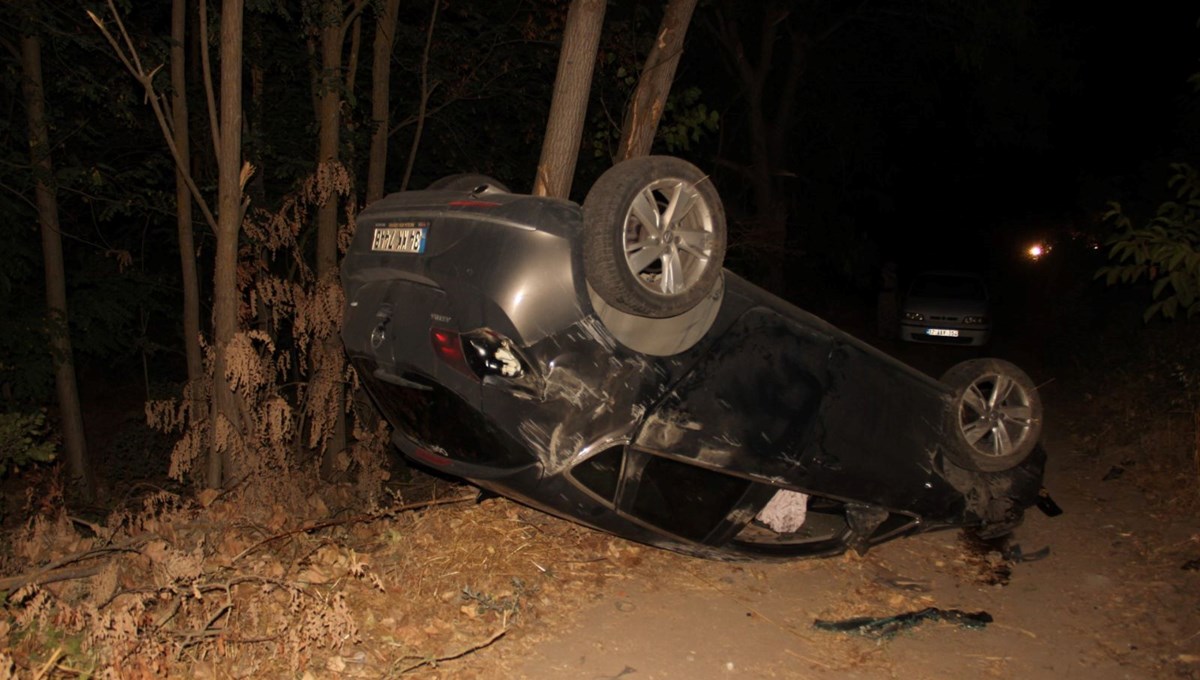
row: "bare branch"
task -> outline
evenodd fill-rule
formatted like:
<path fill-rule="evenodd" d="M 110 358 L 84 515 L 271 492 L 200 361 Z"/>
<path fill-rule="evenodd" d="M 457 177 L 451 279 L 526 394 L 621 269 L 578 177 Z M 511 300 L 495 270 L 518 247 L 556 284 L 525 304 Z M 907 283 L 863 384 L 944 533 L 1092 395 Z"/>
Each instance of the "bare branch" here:
<path fill-rule="evenodd" d="M 176 166 L 180 171 L 189 189 L 207 222 L 215 232 L 217 228 L 217 222 L 208 205 L 191 175 L 190 168 L 185 166 L 174 141 L 173 128 L 163 104 L 162 98 L 154 88 L 153 81 L 153 73 L 147 74 L 143 69 L 135 51 L 127 55 L 105 24 L 97 15 L 88 10 L 89 16 L 97 26 L 125 67 L 142 86 L 152 110 L 159 125 Z M 118 17 L 116 24 L 126 44 L 133 50 L 132 42 Z M 115 8 L 109 0 L 109 4 L 115 15 Z"/>
<path fill-rule="evenodd" d="M 219 165 L 220 159 L 220 122 L 217 112 L 208 44 L 208 32 L 207 5 L 206 0 L 199 0 L 199 17 L 200 47 L 202 70 L 210 122 L 210 127 L 215 157 Z M 213 227 L 215 232 L 216 228 L 214 223 Z"/>
<path fill-rule="evenodd" d="M 399 512 L 440 505 L 460 503 L 472 501 L 477 499 L 476 495 L 443 499 L 436 499 L 402 505 L 377 514 L 364 515 L 338 520 L 334 520 L 310 524 L 266 538 L 254 545 L 247 548 L 230 560 L 230 564 L 237 562 L 241 558 L 274 541 L 294 535 L 345 524 L 370 521 Z"/>
<path fill-rule="evenodd" d="M 343 20 L 340 27 L 342 41 L 344 42 L 346 32 L 354 22 L 362 13 L 370 3 L 366 0 L 355 0 L 355 5 L 349 14 Z"/>
<path fill-rule="evenodd" d="M 129 52 L 130 57 L 136 66 L 139 73 L 144 73 L 144 69 L 140 61 L 140 58 L 130 36 L 123 23 L 113 1 L 114 0 L 108 0 L 108 5 L 123 39 Z"/>
<path fill-rule="evenodd" d="M 90 576 L 99 572 L 100 568 L 96 565 L 67 570 L 63 568 L 72 564 L 116 552 L 134 551 L 143 544 L 158 537 L 155 533 L 144 533 L 135 536 L 120 544 L 80 551 L 45 565 L 37 569 L 16 576 L 0 579 L 0 591 L 13 592 L 28 584 L 41 584 Z"/>
<path fill-rule="evenodd" d="M 419 105 L 417 127 L 414 133 L 405 171 L 400 188 L 401 192 L 407 189 L 411 176 L 422 135 L 426 118 L 428 103 L 432 91 L 429 86 L 428 81 L 429 60 L 440 0 L 434 0 L 421 63 L 421 95 Z"/>
<path fill-rule="evenodd" d="M 2 46 L 10 52 L 14 58 L 20 59 L 20 52 L 16 45 L 3 36 L 0 36 L 0 46 Z"/>

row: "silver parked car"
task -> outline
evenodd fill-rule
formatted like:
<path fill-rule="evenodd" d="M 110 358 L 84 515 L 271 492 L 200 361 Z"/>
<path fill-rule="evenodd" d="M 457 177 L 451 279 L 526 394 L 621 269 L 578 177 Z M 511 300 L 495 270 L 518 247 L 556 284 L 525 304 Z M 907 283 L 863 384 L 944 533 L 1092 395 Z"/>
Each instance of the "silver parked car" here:
<path fill-rule="evenodd" d="M 991 319 L 988 289 L 982 277 L 972 273 L 947 271 L 926 271 L 915 277 L 904 299 L 900 320 L 900 337 L 902 341 L 979 346 L 987 344 L 991 334 Z"/>

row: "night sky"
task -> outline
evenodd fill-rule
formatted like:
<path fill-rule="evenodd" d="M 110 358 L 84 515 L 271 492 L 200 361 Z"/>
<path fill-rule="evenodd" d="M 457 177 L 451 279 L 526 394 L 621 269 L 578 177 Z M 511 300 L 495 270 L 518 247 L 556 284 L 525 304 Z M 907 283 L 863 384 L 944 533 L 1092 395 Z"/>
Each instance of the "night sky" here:
<path fill-rule="evenodd" d="M 1200 11 L 1195 5 L 1148 3 L 1044 3 L 1036 37 L 1014 46 L 1011 59 L 987 66 L 942 105 L 943 115 L 932 117 L 918 134 L 901 141 L 895 151 L 907 161 L 897 212 L 908 226 L 935 239 L 953 239 L 961 230 L 1022 229 L 1049 237 L 1061 229 L 1098 228 L 1097 219 L 1109 199 L 1137 203 L 1162 190 L 1170 163 L 1193 159 L 1198 125 L 1189 76 L 1200 69 L 1196 21 Z"/>
<path fill-rule="evenodd" d="M 748 54 L 757 55 L 756 12 L 767 6 L 790 9 L 775 58 L 785 60 L 790 35 L 809 39 L 788 145 L 781 151 L 775 182 L 787 205 L 787 269 L 808 278 L 777 292 L 805 305 L 824 292 L 872 292 L 882 263 L 896 260 L 905 276 L 930 265 L 998 272 L 1033 239 L 1098 243 L 1109 233 L 1099 217 L 1110 199 L 1146 216 L 1163 197 L 1170 163 L 1195 159 L 1200 148 L 1200 120 L 1190 76 L 1200 70 L 1196 3 L 1092 3 L 1039 0 L 994 5 L 936 0 L 909 3 L 878 0 L 852 5 L 814 0 L 775 4 L 699 3 L 673 90 L 697 92 L 697 102 L 720 113 L 720 125 L 680 151 L 656 145 L 655 153 L 677 153 L 712 174 L 730 216 L 731 268 L 762 284 L 760 253 L 743 247 L 757 216 L 751 184 L 730 167 L 748 161 L 746 96 L 713 29 L 717 13 L 740 14 Z M 108 360 L 156 334 L 155 346 L 177 346 L 179 269 L 174 220 L 174 177 L 165 146 L 140 90 L 75 3 L 58 3 L 38 19 L 45 32 L 44 65 L 75 324 L 104 331 L 79 334 L 80 347 Z M 519 191 L 530 190 L 546 124 L 566 2 L 500 1 L 444 3 L 431 49 L 432 76 L 439 83 L 413 168 L 414 189 L 451 173 L 484 171 Z M 316 137 L 302 13 L 259 12 L 250 8 L 246 62 L 264 73 L 261 111 L 247 78 L 246 155 L 260 168 L 248 187 L 255 207 L 273 207 L 312 170 Z M 5 316 L 33 326 L 43 314 L 41 264 L 17 58 L 5 51 L 2 186 L 0 205 L 9 228 L 0 233 L 13 265 L 0 276 Z M 636 73 L 658 23 L 660 5 L 609 3 L 572 197 L 580 200 L 613 159 L 598 140 L 617 130 Z M 394 56 L 392 104 L 396 121 L 416 114 L 419 68 L 429 15 L 426 5 L 404 4 Z M 343 151 L 364 187 L 369 118 L 370 19 L 365 26 L 356 93 L 344 105 Z M 150 64 L 163 62 L 169 6 L 134 3 L 125 19 Z M 215 174 L 197 69 L 192 70 L 194 167 L 204 192 L 214 192 Z M 412 139 L 412 126 L 398 128 L 390 141 L 388 190 L 398 190 Z M 13 332 L 7 365 L 25 365 L 42 351 Z M 197 246 L 204 285 L 211 285 L 212 234 L 202 227 Z M 11 44 L 20 24 L 16 4 L 5 4 L 0 23 Z M 112 253 L 129 252 L 136 266 L 119 269 Z M 771 110 L 781 75 L 774 74 L 765 104 Z M 1076 274 L 1089 282 L 1096 267 L 1089 263 Z"/>

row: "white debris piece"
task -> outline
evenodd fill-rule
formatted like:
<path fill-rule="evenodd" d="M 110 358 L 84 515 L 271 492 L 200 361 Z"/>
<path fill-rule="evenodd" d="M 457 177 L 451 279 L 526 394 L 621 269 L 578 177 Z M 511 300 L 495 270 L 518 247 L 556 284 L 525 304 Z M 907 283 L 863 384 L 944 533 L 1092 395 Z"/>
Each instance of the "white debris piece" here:
<path fill-rule="evenodd" d="M 781 533 L 792 533 L 799 529 L 805 521 L 808 495 L 790 490 L 780 489 L 760 512 L 756 518 L 775 531 Z"/>
<path fill-rule="evenodd" d="M 506 377 L 512 377 L 518 375 L 521 370 L 521 364 L 509 347 L 506 342 L 496 350 L 494 356 L 501 364 L 501 373 Z"/>

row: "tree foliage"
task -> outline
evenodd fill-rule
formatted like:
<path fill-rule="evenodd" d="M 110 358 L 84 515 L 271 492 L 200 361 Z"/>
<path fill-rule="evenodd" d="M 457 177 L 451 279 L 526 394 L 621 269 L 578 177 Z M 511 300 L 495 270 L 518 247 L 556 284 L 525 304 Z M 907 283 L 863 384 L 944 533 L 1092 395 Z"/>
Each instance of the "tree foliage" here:
<path fill-rule="evenodd" d="M 1172 164 L 1174 173 L 1167 185 L 1174 193 L 1174 198 L 1159 205 L 1153 218 L 1140 225 L 1124 211 L 1120 203 L 1112 202 L 1106 218 L 1118 231 L 1110 240 L 1109 260 L 1113 263 L 1100 269 L 1096 277 L 1104 277 L 1107 284 L 1147 282 L 1152 284 L 1151 294 L 1152 302 L 1143 314 L 1146 321 L 1159 314 L 1169 319 L 1181 314 L 1190 317 L 1200 311 L 1200 173 L 1188 163 Z"/>
<path fill-rule="evenodd" d="M 28 414 L 18 412 L 0 413 L 0 479 L 7 473 L 35 462 L 48 462 L 53 460 L 57 453 L 57 448 L 53 441 L 48 440 L 49 434 L 44 412 Z"/>

